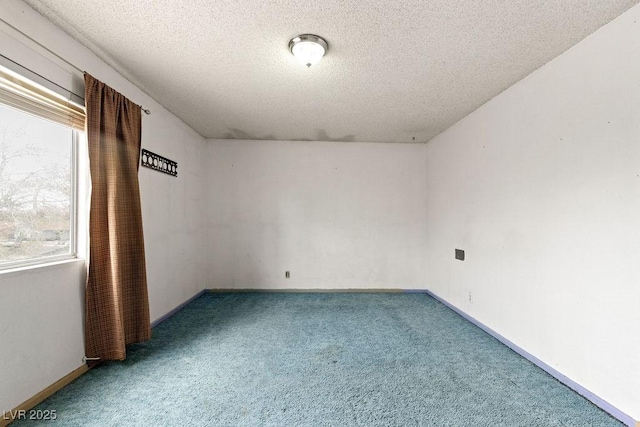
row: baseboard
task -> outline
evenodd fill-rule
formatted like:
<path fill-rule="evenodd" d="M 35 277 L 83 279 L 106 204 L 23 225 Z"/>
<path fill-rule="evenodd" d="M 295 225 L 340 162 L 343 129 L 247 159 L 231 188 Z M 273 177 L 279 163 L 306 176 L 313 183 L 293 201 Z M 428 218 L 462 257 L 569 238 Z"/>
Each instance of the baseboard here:
<path fill-rule="evenodd" d="M 221 288 L 212 288 L 205 291 L 209 293 L 403 293 L 407 291 L 399 288 L 357 288 L 337 289 L 315 288 L 311 289 L 299 288 Z"/>
<path fill-rule="evenodd" d="M 195 295 L 173 309 L 167 313 L 157 319 L 151 323 L 151 328 L 155 327 L 175 314 L 183 308 L 208 291 L 209 290 L 202 290 Z"/>
<path fill-rule="evenodd" d="M 0 427 L 4 427 L 10 424 L 16 418 L 24 417 L 29 418 L 29 411 L 37 405 L 58 391 L 69 384 L 89 370 L 88 366 L 85 364 L 68 374 L 51 385 L 16 407 L 14 410 L 4 413 L 0 418 Z"/>
<path fill-rule="evenodd" d="M 603 410 L 622 422 L 631 427 L 640 427 L 640 421 L 636 421 L 635 419 L 614 406 L 579 384 L 569 378 L 498 333 L 477 320 L 447 301 L 428 290 L 410 290 L 409 292 L 420 292 L 425 293 L 432 297 L 484 331 L 505 345 L 549 374 L 562 383 L 587 399 Z"/>

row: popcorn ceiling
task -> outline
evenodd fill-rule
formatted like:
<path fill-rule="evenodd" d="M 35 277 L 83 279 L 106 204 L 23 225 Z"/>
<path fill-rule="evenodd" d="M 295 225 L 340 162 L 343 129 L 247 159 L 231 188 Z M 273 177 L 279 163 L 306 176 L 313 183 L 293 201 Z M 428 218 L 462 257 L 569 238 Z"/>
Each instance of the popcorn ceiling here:
<path fill-rule="evenodd" d="M 443 0 L 417 1 L 329 0 L 313 2 L 298 0 L 230 0 L 213 2 L 201 0 L 28 0 L 24 1 L 84 45 L 206 138 L 229 139 L 325 140 L 383 142 L 425 142 L 639 2 L 635 0 L 574 0 L 552 1 L 510 0 Z M 286 47 L 289 39 L 303 33 L 319 34 L 329 42 L 329 51 L 320 63 L 308 69 L 295 60 Z"/>

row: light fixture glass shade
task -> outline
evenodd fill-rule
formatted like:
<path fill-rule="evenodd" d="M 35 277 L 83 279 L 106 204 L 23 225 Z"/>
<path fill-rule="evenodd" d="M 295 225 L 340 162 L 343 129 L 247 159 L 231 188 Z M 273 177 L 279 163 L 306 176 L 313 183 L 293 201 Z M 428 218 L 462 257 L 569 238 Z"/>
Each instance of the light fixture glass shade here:
<path fill-rule="evenodd" d="M 323 39 L 321 37 L 309 34 L 304 34 L 291 39 L 289 43 L 289 48 L 292 54 L 303 64 L 309 67 L 318 63 L 328 50 L 328 43 Z"/>

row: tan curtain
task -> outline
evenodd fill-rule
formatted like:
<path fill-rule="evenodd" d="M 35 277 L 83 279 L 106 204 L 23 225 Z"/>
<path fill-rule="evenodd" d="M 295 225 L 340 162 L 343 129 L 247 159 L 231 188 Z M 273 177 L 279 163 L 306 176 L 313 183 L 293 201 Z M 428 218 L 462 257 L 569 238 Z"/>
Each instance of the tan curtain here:
<path fill-rule="evenodd" d="M 123 360 L 126 356 L 125 345 L 150 339 L 151 335 L 146 277 L 145 257 L 138 176 L 138 170 L 141 142 L 141 108 L 108 86 L 85 73 L 85 92 L 87 137 L 92 191 L 89 218 L 89 264 L 86 291 L 86 323 L 85 327 L 86 357 L 104 360 Z"/>

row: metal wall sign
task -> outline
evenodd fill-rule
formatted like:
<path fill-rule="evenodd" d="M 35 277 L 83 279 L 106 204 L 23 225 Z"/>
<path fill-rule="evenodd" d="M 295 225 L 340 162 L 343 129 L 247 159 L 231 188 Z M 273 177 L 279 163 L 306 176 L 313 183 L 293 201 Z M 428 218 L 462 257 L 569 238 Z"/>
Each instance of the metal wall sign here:
<path fill-rule="evenodd" d="M 164 157 L 149 151 L 145 149 L 142 149 L 141 161 L 141 165 L 148 168 L 153 169 L 177 177 L 177 162 L 168 159 Z"/>

